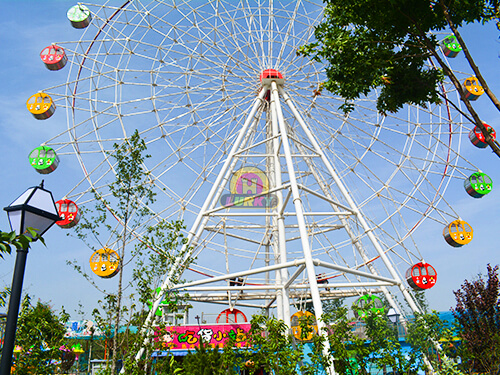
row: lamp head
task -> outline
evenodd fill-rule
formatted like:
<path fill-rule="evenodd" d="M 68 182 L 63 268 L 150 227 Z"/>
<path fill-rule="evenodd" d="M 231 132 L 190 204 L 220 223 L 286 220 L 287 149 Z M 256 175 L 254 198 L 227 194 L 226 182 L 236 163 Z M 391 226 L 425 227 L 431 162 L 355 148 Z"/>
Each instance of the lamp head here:
<path fill-rule="evenodd" d="M 56 206 L 51 192 L 43 188 L 43 179 L 40 186 L 32 187 L 27 190 L 22 194 L 13 202 L 8 207 L 3 208 L 7 212 L 11 228 L 14 231 L 18 234 L 24 234 L 32 238 L 31 234 L 25 230 L 28 228 L 32 228 L 36 230 L 38 235 L 43 235 L 56 221 L 60 220 Z"/>
<path fill-rule="evenodd" d="M 394 308 L 390 308 L 387 314 L 387 318 L 394 324 L 397 324 L 399 320 L 400 315 Z"/>

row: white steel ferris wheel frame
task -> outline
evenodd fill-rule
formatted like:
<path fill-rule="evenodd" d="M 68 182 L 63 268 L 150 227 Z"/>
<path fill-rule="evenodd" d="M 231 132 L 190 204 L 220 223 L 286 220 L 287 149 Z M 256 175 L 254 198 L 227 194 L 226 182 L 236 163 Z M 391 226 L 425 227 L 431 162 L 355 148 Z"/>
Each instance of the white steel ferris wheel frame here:
<path fill-rule="evenodd" d="M 388 290 L 388 286 L 399 288 L 412 311 L 419 313 L 420 309 L 402 281 L 375 235 L 330 162 L 286 91 L 284 79 L 264 78 L 260 89 L 224 163 L 189 232 L 183 258 L 179 259 L 167 275 L 150 312 L 145 327 L 151 321 L 165 294 L 174 290 L 188 292 L 190 299 L 196 301 L 226 303 L 233 310 L 238 300 L 245 306 L 244 300 L 260 300 L 262 305 L 247 305 L 264 308 L 276 307 L 278 318 L 290 326 L 290 299 L 296 297 L 295 290 L 306 290 L 313 305 L 319 329 L 324 326 L 320 318 L 323 313 L 322 298 L 358 295 L 359 291 L 377 288 L 382 291 L 390 305 L 401 315 L 401 311 Z M 221 217 L 236 216 L 248 217 L 265 216 L 272 220 L 266 220 L 267 229 L 274 234 L 275 263 L 271 265 L 175 285 L 171 281 L 178 268 L 184 269 L 188 267 L 190 259 L 199 243 L 202 232 L 206 230 L 209 217 L 217 215 Z M 217 204 L 234 171 L 239 153 L 250 148 L 247 143 L 251 129 L 257 125 L 259 117 L 266 115 L 266 155 L 269 175 L 271 183 L 269 189 L 259 195 L 274 193 L 278 198 L 278 206 L 259 213 L 245 211 L 233 213 L 226 207 Z M 360 271 L 357 267 L 347 267 L 313 258 L 310 243 L 310 229 L 305 219 L 306 215 L 329 215 L 338 217 L 341 224 L 331 230 L 345 230 L 368 268 L 369 272 Z M 293 158 L 301 158 L 306 160 L 312 157 L 320 158 L 347 204 L 339 203 L 312 164 L 305 162 L 311 167 L 310 171 L 321 187 L 322 195 L 312 191 L 298 183 Z M 287 242 L 284 210 L 290 200 L 293 204 L 293 215 L 297 221 L 303 257 L 287 261 Z M 362 245 L 347 221 L 347 217 L 355 217 L 387 269 L 391 277 L 380 276 L 365 252 Z M 298 147 L 302 149 L 301 155 L 294 155 L 290 146 L 291 138 L 290 131 L 282 111 L 282 102 L 289 108 L 313 148 L 309 149 L 302 145 Z M 318 285 L 318 267 L 365 278 L 370 281 Z M 230 285 L 229 280 L 275 271 L 275 283 L 266 285 Z M 331 208 L 322 212 L 309 212 L 302 203 L 302 195 L 314 194 Z M 306 273 L 306 282 L 300 282 L 298 277 L 302 272 Z M 224 280 L 228 285 L 212 286 Z M 282 159 L 287 171 L 282 175 Z M 330 293 L 332 287 L 338 289 Z"/>
<path fill-rule="evenodd" d="M 452 176 L 461 180 L 469 171 L 461 172 L 460 137 L 466 127 L 449 106 L 409 107 L 407 112 L 383 116 L 376 112 L 372 94 L 355 102 L 356 109 L 347 117 L 335 110 L 344 101 L 326 92 L 317 96 L 318 85 L 326 78 L 322 66 L 297 55 L 297 48 L 313 40 L 313 27 L 320 20 L 319 1 L 282 2 L 283 9 L 273 9 L 278 2 L 259 1 L 252 6 L 245 0 L 236 3 L 214 0 L 198 4 L 157 1 L 144 4 L 137 0 L 125 2 L 121 7 L 104 5 L 93 16 L 94 34 L 69 47 L 76 73 L 68 76 L 65 95 L 60 95 L 60 106 L 68 108 L 68 131 L 48 141 L 60 155 L 76 155 L 91 189 L 68 197 L 85 206 L 85 197 L 93 189 L 106 197 L 108 179 L 113 177 L 112 143 L 125 142 L 133 129 L 138 129 L 153 157 L 144 167 L 159 197 L 157 205 L 148 208 L 155 215 L 144 226 L 153 226 L 162 220 L 183 219 L 188 226 L 187 243 L 166 277 L 148 318 L 150 323 L 166 292 L 186 291 L 192 301 L 277 310 L 277 317 L 290 324 L 291 306 L 305 300 L 313 303 L 317 319 L 322 315 L 322 300 L 382 292 L 391 306 L 404 315 L 404 308 L 391 292 L 401 292 L 413 312 L 420 310 L 398 271 L 424 259 L 405 242 L 424 219 L 430 218 L 444 225 L 450 215 L 437 207 Z M 226 207 L 220 201 L 237 169 L 248 164 L 264 169 L 270 183 L 266 193 L 277 196 L 278 206 L 249 210 Z M 191 266 L 192 259 L 208 251 L 227 261 L 230 256 L 234 264 L 212 267 L 209 257 Z M 258 84 L 258 74 L 271 67 L 282 71 L 286 79 L 263 78 Z M 178 270 L 198 272 L 191 282 L 177 283 Z M 318 275 L 326 272 L 333 283 L 318 283 Z M 133 232 L 140 241 L 144 227 Z M 257 250 L 244 247 L 243 242 L 257 246 Z M 443 85 L 444 97 L 451 91 Z M 240 285 L 230 280 L 242 278 Z"/>

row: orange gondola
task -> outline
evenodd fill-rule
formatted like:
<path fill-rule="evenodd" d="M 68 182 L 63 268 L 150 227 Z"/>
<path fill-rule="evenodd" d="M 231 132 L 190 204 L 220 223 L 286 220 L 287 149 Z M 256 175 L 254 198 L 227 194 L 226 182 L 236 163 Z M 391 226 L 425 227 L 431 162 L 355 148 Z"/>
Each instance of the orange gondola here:
<path fill-rule="evenodd" d="M 293 336 L 298 340 L 303 341 L 311 341 L 314 335 L 318 333 L 318 328 L 317 323 L 315 317 L 311 312 L 305 311 L 299 311 L 291 316 L 291 328 Z M 309 325 L 310 330 L 306 335 L 302 333 L 301 321 L 305 319 L 309 320 L 314 323 Z"/>
<path fill-rule="evenodd" d="M 476 100 L 484 93 L 484 89 L 483 88 L 476 77 L 472 76 L 473 77 L 470 77 L 465 80 L 463 85 L 466 91 L 465 95 L 467 99 L 471 100 L 472 101 Z"/>
<path fill-rule="evenodd" d="M 33 95 L 28 99 L 26 103 L 28 111 L 37 119 L 41 120 L 50 118 L 54 114 L 56 107 L 52 99 L 48 94 L 44 93 L 38 93 Z"/>

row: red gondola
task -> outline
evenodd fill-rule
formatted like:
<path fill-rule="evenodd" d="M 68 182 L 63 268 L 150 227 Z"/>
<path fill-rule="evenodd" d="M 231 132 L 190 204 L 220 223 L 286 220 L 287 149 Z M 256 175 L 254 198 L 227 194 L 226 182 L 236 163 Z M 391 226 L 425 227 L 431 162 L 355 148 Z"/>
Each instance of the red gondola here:
<path fill-rule="evenodd" d="M 436 270 L 429 264 L 424 262 L 420 262 L 410 267 L 406 272 L 406 278 L 408 283 L 413 289 L 417 290 L 428 289 L 432 288 L 435 284 L 437 279 L 437 275 Z"/>
<path fill-rule="evenodd" d="M 63 228 L 71 228 L 75 226 L 79 221 L 80 217 L 80 213 L 78 208 L 76 204 L 72 201 L 67 199 L 63 199 L 56 202 L 56 207 L 61 218 L 61 220 L 56 222 L 56 224 Z"/>
<path fill-rule="evenodd" d="M 232 310 L 230 309 L 226 309 L 221 312 L 218 316 L 216 320 L 217 325 L 218 324 L 225 324 L 244 323 L 248 322 L 247 318 L 244 313 L 237 309 L 233 308 Z"/>
<path fill-rule="evenodd" d="M 63 68 L 66 64 L 68 60 L 65 52 L 63 48 L 56 45 L 52 45 L 45 48 L 41 51 L 40 56 L 46 67 L 50 70 L 59 70 Z"/>
<path fill-rule="evenodd" d="M 485 138 L 481 130 L 476 126 L 469 133 L 469 138 L 474 145 L 479 148 L 485 148 L 489 145 L 486 143 Z M 496 133 L 494 129 L 489 125 L 485 123 L 483 123 L 491 137 L 496 140 Z"/>

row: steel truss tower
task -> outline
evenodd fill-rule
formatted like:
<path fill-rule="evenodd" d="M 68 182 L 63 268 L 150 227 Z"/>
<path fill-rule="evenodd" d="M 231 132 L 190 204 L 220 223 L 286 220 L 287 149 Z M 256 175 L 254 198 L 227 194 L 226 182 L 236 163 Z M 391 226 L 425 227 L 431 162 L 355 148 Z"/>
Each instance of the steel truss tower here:
<path fill-rule="evenodd" d="M 324 152 L 287 90 L 285 80 L 279 71 L 268 69 L 262 72 L 258 92 L 217 176 L 189 232 L 185 255 L 168 273 L 161 288 L 160 298 L 155 302 L 150 317 L 160 304 L 162 295 L 176 290 L 189 293 L 189 300 L 227 305 L 230 309 L 240 306 L 268 309 L 275 308 L 278 318 L 290 323 L 290 308 L 306 301 L 312 301 L 317 319 L 323 314 L 322 300 L 380 292 L 399 313 L 400 308 L 389 291 L 389 287 L 399 289 L 414 312 L 420 310 L 405 286 L 374 231 L 378 229 L 370 226 Z M 216 275 L 208 271 L 195 280 L 175 285 L 172 277 L 180 270 L 189 269 L 193 258 L 213 267 L 224 265 L 223 271 Z M 330 248 L 329 236 L 340 236 L 346 237 L 346 249 Z M 209 246 L 212 251 L 209 258 L 203 257 Z M 379 261 L 377 269 L 374 264 L 375 259 Z"/>

